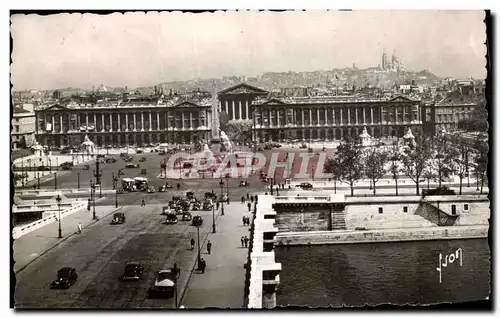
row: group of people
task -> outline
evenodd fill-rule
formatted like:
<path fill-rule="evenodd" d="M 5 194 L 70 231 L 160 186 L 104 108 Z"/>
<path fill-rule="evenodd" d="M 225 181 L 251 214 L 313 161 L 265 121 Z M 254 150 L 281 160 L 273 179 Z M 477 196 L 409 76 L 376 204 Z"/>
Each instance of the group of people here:
<path fill-rule="evenodd" d="M 241 247 L 247 248 L 248 246 L 248 244 L 250 240 L 247 236 L 242 236 L 241 239 Z"/>
<path fill-rule="evenodd" d="M 201 258 L 198 265 L 198 270 L 202 272 L 200 273 L 204 273 L 206 268 L 206 261 L 202 258 Z M 207 251 L 207 252 L 210 256 L 212 248 L 212 243 L 209 239 L 206 245 Z M 190 249 L 193 250 L 194 250 L 195 244 L 195 239 L 193 238 L 191 238 L 190 243 Z"/>
<path fill-rule="evenodd" d="M 250 219 L 249 217 L 245 215 L 245 216 L 242 217 L 242 221 L 244 226 L 249 225 L 250 225 Z"/>

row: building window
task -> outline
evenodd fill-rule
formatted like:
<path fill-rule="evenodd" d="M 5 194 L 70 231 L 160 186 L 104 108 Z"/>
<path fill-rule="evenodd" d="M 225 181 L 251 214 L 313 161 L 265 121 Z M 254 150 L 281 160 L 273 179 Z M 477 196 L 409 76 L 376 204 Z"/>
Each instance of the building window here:
<path fill-rule="evenodd" d="M 18 133 L 19 131 L 19 126 L 16 125 L 15 128 L 15 132 Z"/>
<path fill-rule="evenodd" d="M 378 209 L 379 214 L 382 214 L 383 213 L 383 209 L 384 208 L 380 207 Z"/>
<path fill-rule="evenodd" d="M 407 213 L 408 211 L 408 207 L 406 206 L 403 207 L 403 212 Z"/>
<path fill-rule="evenodd" d="M 469 205 L 468 204 L 464 204 L 464 210 L 467 211 L 469 210 Z"/>
<path fill-rule="evenodd" d="M 456 215 L 456 205 L 451 205 L 451 213 L 452 215 Z"/>

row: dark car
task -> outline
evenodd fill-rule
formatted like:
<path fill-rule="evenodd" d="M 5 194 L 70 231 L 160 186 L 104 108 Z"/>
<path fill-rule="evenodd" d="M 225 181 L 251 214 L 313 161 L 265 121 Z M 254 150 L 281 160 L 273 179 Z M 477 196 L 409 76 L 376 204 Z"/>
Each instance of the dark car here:
<path fill-rule="evenodd" d="M 137 262 L 130 262 L 126 264 L 125 268 L 124 273 L 120 278 L 121 280 L 126 281 L 135 280 L 139 280 L 142 275 L 144 271 L 144 268 Z"/>
<path fill-rule="evenodd" d="M 118 213 L 114 213 L 111 223 L 112 224 L 122 224 L 124 223 L 126 219 L 125 214 L 121 212 L 116 212 Z"/>
<path fill-rule="evenodd" d="M 77 277 L 76 271 L 74 268 L 68 267 L 64 267 L 60 269 L 59 269 L 57 273 L 57 279 L 51 283 L 51 288 L 56 289 L 66 289 L 70 287 L 76 280 L 78 276 Z"/>
<path fill-rule="evenodd" d="M 125 168 L 139 168 L 139 165 L 137 164 L 130 163 L 126 165 Z"/>
<path fill-rule="evenodd" d="M 105 162 L 108 163 L 115 163 L 116 161 L 116 159 L 114 158 L 106 158 Z"/>
<path fill-rule="evenodd" d="M 202 209 L 202 206 L 201 202 L 195 202 L 194 204 L 193 202 L 193 206 L 192 210 L 194 211 L 198 211 Z"/>
<path fill-rule="evenodd" d="M 68 170 L 72 170 L 72 166 L 70 165 L 63 165 L 62 164 L 61 169 L 66 171 Z"/>
<path fill-rule="evenodd" d="M 50 171 L 51 169 L 51 168 L 47 166 L 42 165 L 38 167 L 38 171 Z"/>
<path fill-rule="evenodd" d="M 168 213 L 166 219 L 165 224 L 177 224 L 178 222 L 177 214 L 175 213 Z"/>
<path fill-rule="evenodd" d="M 445 186 L 441 186 L 443 187 L 439 187 L 432 189 L 422 189 L 422 194 L 423 196 L 446 195 L 455 195 L 456 193 L 455 191 Z"/>
<path fill-rule="evenodd" d="M 203 218 L 201 216 L 197 215 L 192 218 L 192 225 L 195 226 L 199 227 L 200 226 L 203 224 Z"/>
<path fill-rule="evenodd" d="M 248 187 L 249 185 L 248 181 L 240 181 L 240 182 L 239 186 L 242 187 Z"/>
<path fill-rule="evenodd" d="M 98 158 L 105 158 L 105 155 L 103 154 L 99 154 L 95 157 Z"/>
<path fill-rule="evenodd" d="M 192 216 L 190 212 L 184 212 L 182 215 L 182 221 L 190 221 L 192 220 Z"/>
<path fill-rule="evenodd" d="M 172 297 L 174 296 L 177 279 L 179 278 L 179 271 L 174 271 L 172 267 L 171 269 L 162 270 L 157 273 L 153 287 L 149 291 L 149 297 L 153 298 L 154 297 L 159 297 L 163 296 L 168 297 Z"/>
<path fill-rule="evenodd" d="M 305 190 L 309 190 L 313 188 L 313 185 L 309 183 L 303 182 L 305 183 L 302 183 L 298 186 L 301 188 Z"/>

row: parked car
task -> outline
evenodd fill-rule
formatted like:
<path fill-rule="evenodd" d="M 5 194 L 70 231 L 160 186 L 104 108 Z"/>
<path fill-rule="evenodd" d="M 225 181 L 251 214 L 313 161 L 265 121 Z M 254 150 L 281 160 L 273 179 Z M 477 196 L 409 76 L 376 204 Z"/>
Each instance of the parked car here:
<path fill-rule="evenodd" d="M 422 189 L 422 194 L 423 196 L 446 195 L 455 195 L 456 193 L 455 191 L 445 186 L 441 186 L 443 187 L 439 187 L 431 189 Z"/>
<path fill-rule="evenodd" d="M 139 165 L 137 164 L 130 163 L 126 165 L 125 168 L 139 168 Z"/>
<path fill-rule="evenodd" d="M 177 224 L 178 222 L 177 214 L 175 213 L 168 213 L 167 216 L 165 223 L 166 224 Z"/>
<path fill-rule="evenodd" d="M 192 219 L 192 214 L 189 212 L 184 212 L 182 215 L 182 221 L 191 221 Z"/>
<path fill-rule="evenodd" d="M 211 200 L 209 199 L 207 200 L 205 200 L 203 204 L 202 208 L 204 211 L 208 211 L 212 210 L 213 206 L 213 204 Z"/>
<path fill-rule="evenodd" d="M 126 264 L 124 271 L 124 274 L 119 278 L 123 281 L 139 280 L 141 277 L 144 271 L 144 267 L 142 266 L 137 262 L 130 262 Z"/>
<path fill-rule="evenodd" d="M 193 206 L 192 210 L 194 211 L 198 211 L 202 209 L 202 204 L 199 202 L 195 202 L 194 204 L 193 202 Z"/>
<path fill-rule="evenodd" d="M 147 173 L 147 169 L 142 169 L 141 172 L 142 175 L 146 175 Z"/>
<path fill-rule="evenodd" d="M 56 289 L 66 289 L 70 287 L 76 280 L 78 276 L 76 272 L 75 268 L 69 267 L 64 267 L 60 269 L 59 269 L 57 273 L 57 278 L 51 284 L 51 288 Z"/>
<path fill-rule="evenodd" d="M 105 162 L 108 163 L 115 163 L 116 161 L 116 159 L 114 158 L 106 158 Z"/>
<path fill-rule="evenodd" d="M 150 187 L 152 186 L 148 187 L 146 191 L 151 194 L 151 193 L 155 193 L 156 192 L 154 187 Z"/>
<path fill-rule="evenodd" d="M 42 165 L 40 166 L 39 166 L 37 170 L 40 171 L 50 171 L 51 169 L 51 168 L 47 166 Z"/>
<path fill-rule="evenodd" d="M 169 206 L 165 206 L 162 209 L 162 213 L 160 214 L 164 215 L 167 215 L 173 213 Z"/>
<path fill-rule="evenodd" d="M 122 212 L 116 212 L 118 213 L 114 213 L 111 223 L 112 224 L 123 224 L 125 222 L 126 218 L 124 213 Z"/>
<path fill-rule="evenodd" d="M 201 216 L 197 215 L 192 218 L 192 225 L 195 226 L 199 227 L 200 226 L 203 224 L 203 218 Z"/>
<path fill-rule="evenodd" d="M 62 165 L 61 169 L 65 171 L 70 170 L 72 170 L 72 166 L 70 165 Z"/>
<path fill-rule="evenodd" d="M 168 297 L 173 297 L 175 290 L 175 283 L 178 277 L 178 273 L 174 273 L 171 269 L 165 269 L 159 271 L 156 275 L 155 281 L 153 287 L 149 290 L 150 297 L 159 297 L 163 296 Z"/>
<path fill-rule="evenodd" d="M 145 162 L 146 160 L 146 158 L 145 157 L 141 157 L 139 160 L 139 162 Z"/>
<path fill-rule="evenodd" d="M 142 154 L 143 153 L 143 149 L 141 148 L 137 148 L 136 153 L 138 154 Z"/>

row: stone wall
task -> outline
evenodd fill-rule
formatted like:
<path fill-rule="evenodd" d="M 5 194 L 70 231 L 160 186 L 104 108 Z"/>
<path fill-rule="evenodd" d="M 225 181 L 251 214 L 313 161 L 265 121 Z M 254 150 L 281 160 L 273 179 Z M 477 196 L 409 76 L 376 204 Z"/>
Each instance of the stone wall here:
<path fill-rule="evenodd" d="M 315 231 L 328 230 L 328 216 L 329 210 L 325 209 L 320 211 L 314 210 L 316 211 L 292 212 L 282 212 L 277 214 L 275 226 L 279 229 L 280 232 L 295 231 Z"/>

